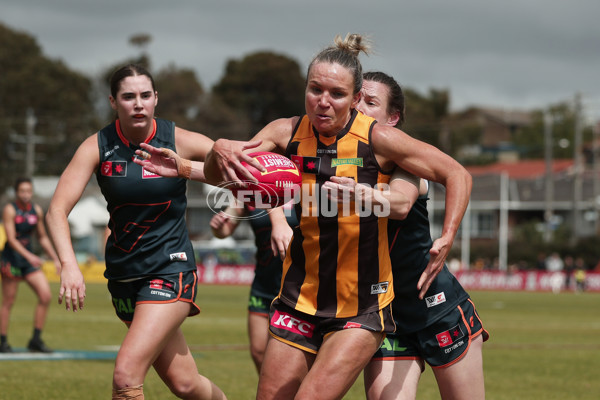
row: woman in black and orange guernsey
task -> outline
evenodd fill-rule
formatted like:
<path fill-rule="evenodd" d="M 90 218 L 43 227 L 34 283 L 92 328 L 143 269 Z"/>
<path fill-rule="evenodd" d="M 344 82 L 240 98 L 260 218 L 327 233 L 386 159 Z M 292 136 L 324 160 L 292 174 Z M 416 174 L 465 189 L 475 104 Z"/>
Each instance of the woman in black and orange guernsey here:
<path fill-rule="evenodd" d="M 176 127 L 174 122 L 154 117 L 158 98 L 153 79 L 147 70 L 137 65 L 128 65 L 116 71 L 111 78 L 111 105 L 117 114 L 117 120 L 92 135 L 83 142 L 61 176 L 46 217 L 62 266 L 59 302 L 65 301 L 67 310 L 77 311 L 84 307 L 85 284 L 72 247 L 67 217 L 94 173 L 107 203 L 110 233 L 106 245 L 106 276 L 116 314 L 127 325 L 128 330 L 117 356 L 113 373 L 113 399 L 143 399 L 143 382 L 151 366 L 177 397 L 189 399 L 225 399 L 223 392 L 212 382 L 200 374 L 180 327 L 186 317 L 200 313 L 195 301 L 198 287 L 195 261 L 185 222 L 187 180 L 174 178 L 167 179 L 146 170 L 132 161 L 140 143 L 151 143 L 164 148 L 167 153 L 178 150 L 189 158 L 203 159 L 213 142 L 207 137 Z M 186 177 L 190 178 L 191 170 L 184 168 Z"/>
<path fill-rule="evenodd" d="M 306 115 L 275 120 L 262 129 L 250 143 L 218 139 L 203 165 L 208 182 L 240 181 L 237 173 L 251 180 L 255 180 L 242 165 L 241 160 L 263 170 L 246 152 L 269 151 L 285 154 L 294 161 L 302 171 L 303 189 L 296 211 L 300 222 L 296 228 L 284 262 L 281 290 L 270 309 L 270 332 L 272 337 L 268 344 L 260 374 L 257 399 L 341 399 L 380 345 L 385 333 L 395 331 L 389 305 L 394 297 L 385 216 L 385 202 L 375 196 L 372 211 L 362 213 L 329 199 L 322 189 L 326 182 L 346 176 L 367 185 L 385 184 L 397 165 L 418 176 L 444 184 L 447 188 L 445 229 L 458 225 L 467 206 L 471 187 L 471 176 L 457 162 L 434 147 L 414 139 L 397 129 L 379 124 L 373 119 L 357 112 L 355 108 L 361 97 L 362 69 L 357 55 L 370 49 L 361 35 L 351 34 L 344 38 L 336 37 L 335 44 L 321 51 L 309 64 L 305 95 Z M 153 158 L 158 149 L 142 146 Z M 169 165 L 183 162 L 178 156 L 174 156 Z M 429 283 L 428 278 L 422 281 L 424 290 Z M 192 163 L 192 172 L 202 166 Z M 156 160 L 155 164 L 163 164 L 165 160 Z M 142 163 L 154 163 L 151 158 Z"/>

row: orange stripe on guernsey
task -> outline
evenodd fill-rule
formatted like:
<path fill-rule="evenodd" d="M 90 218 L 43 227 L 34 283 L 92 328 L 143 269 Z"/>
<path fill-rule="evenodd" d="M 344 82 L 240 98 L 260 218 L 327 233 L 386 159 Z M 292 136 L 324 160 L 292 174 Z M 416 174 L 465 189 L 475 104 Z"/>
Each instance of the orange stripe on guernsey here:
<path fill-rule="evenodd" d="M 358 254 L 360 245 L 359 241 L 360 235 L 360 217 L 353 211 L 349 213 L 342 210 L 341 214 L 345 216 L 338 216 L 338 225 L 344 224 L 346 226 L 338 228 L 338 241 L 339 245 L 338 256 L 338 274 L 342 277 L 339 280 L 338 290 L 337 315 L 356 315 L 359 307 L 358 303 L 359 293 L 358 281 L 359 277 L 356 270 L 348 267 L 354 265 L 358 265 L 359 261 Z M 358 153 L 358 142 L 353 135 L 348 134 L 337 143 L 337 159 L 347 159 L 356 158 Z M 336 176 L 350 177 L 358 182 L 357 165 L 345 164 L 336 167 Z M 354 210 L 355 206 L 355 201 L 348 203 L 349 209 Z M 342 209 L 344 205 L 339 205 Z"/>

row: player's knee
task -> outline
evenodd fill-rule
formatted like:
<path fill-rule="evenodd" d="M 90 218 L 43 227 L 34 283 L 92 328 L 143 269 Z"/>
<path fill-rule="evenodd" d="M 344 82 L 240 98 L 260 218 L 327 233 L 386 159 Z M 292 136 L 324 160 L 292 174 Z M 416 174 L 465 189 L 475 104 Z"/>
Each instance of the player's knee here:
<path fill-rule="evenodd" d="M 126 365 L 121 362 L 117 362 L 114 369 L 113 374 L 113 387 L 119 388 L 134 387 L 133 382 L 134 378 L 131 372 L 135 370 L 135 366 L 131 365 Z"/>
<path fill-rule="evenodd" d="M 167 382 L 168 387 L 175 396 L 179 398 L 192 398 L 192 394 L 196 393 L 198 381 L 196 379 L 181 377 L 177 379 L 169 382 Z"/>
<path fill-rule="evenodd" d="M 260 365 L 262 364 L 264 357 L 265 351 L 264 347 L 256 347 L 252 346 L 250 350 L 251 356 L 255 364 Z"/>
<path fill-rule="evenodd" d="M 52 296 L 51 292 L 41 292 L 39 295 L 39 303 L 44 306 L 49 306 L 52 300 Z"/>
<path fill-rule="evenodd" d="M 136 386 L 120 388 L 120 389 L 113 388 L 112 395 L 112 400 L 144 400 L 143 389 L 143 385 L 141 384 Z"/>
<path fill-rule="evenodd" d="M 2 309 L 10 310 L 13 306 L 15 301 L 15 298 L 11 296 L 5 296 L 2 300 Z"/>

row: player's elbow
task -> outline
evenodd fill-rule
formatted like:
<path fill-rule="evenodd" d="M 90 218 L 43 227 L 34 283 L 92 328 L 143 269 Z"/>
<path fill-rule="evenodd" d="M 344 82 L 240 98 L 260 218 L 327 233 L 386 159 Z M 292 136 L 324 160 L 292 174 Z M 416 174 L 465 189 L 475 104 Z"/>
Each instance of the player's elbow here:
<path fill-rule="evenodd" d="M 406 219 L 411 209 L 411 204 L 408 202 L 403 202 L 402 204 L 396 205 L 390 209 L 390 219 L 398 220 L 402 220 Z"/>

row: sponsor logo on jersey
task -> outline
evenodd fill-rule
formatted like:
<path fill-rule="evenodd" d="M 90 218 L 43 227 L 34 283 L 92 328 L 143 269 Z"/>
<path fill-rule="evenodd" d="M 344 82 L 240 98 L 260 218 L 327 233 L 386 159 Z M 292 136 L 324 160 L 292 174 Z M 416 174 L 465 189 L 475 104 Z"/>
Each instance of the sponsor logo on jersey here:
<path fill-rule="evenodd" d="M 331 165 L 332 167 L 336 167 L 342 165 L 353 165 L 361 167 L 363 167 L 363 159 L 362 157 L 360 158 L 335 158 L 331 160 Z"/>
<path fill-rule="evenodd" d="M 119 145 L 115 145 L 113 149 L 109 150 L 104 153 L 104 157 L 107 158 L 111 155 L 118 149 L 119 149 Z"/>
<path fill-rule="evenodd" d="M 127 176 L 127 161 L 104 161 L 101 165 L 101 175 L 109 177 L 123 177 Z"/>
<path fill-rule="evenodd" d="M 37 214 L 30 214 L 28 215 L 27 216 L 27 220 L 28 224 L 32 225 L 36 225 L 38 222 L 38 218 Z"/>
<path fill-rule="evenodd" d="M 388 292 L 389 282 L 381 282 L 376 284 L 371 285 L 371 294 L 380 294 Z"/>
<path fill-rule="evenodd" d="M 161 176 L 152 172 L 145 170 L 147 169 L 142 168 L 142 177 L 143 179 L 150 178 L 160 178 Z"/>
<path fill-rule="evenodd" d="M 429 297 L 425 297 L 426 304 L 428 308 L 430 308 L 446 302 L 445 294 L 446 293 L 442 292 Z"/>
<path fill-rule="evenodd" d="M 291 159 L 296 165 L 301 172 L 305 173 L 318 174 L 320 170 L 321 158 L 319 157 L 310 157 L 295 155 L 291 155 Z"/>
<path fill-rule="evenodd" d="M 319 148 L 316 150 L 317 154 L 337 154 L 337 149 L 323 149 Z"/>
<path fill-rule="evenodd" d="M 185 252 L 180 252 L 176 253 L 171 253 L 170 256 L 170 260 L 173 261 L 187 261 L 187 256 Z"/>
<path fill-rule="evenodd" d="M 271 324 L 274 328 L 278 328 L 282 329 L 310 338 L 313 336 L 314 331 L 315 327 L 314 324 L 296 318 L 289 314 L 282 312 L 276 311 L 271 319 Z"/>
<path fill-rule="evenodd" d="M 462 341 L 458 341 L 463 338 L 464 334 L 461 329 L 459 325 L 456 326 L 446 331 L 436 334 L 436 338 L 440 347 L 446 347 L 456 343 L 457 347 L 461 345 Z"/>

